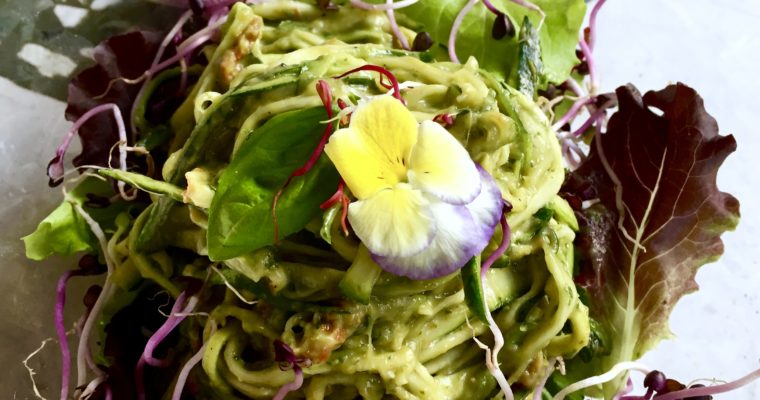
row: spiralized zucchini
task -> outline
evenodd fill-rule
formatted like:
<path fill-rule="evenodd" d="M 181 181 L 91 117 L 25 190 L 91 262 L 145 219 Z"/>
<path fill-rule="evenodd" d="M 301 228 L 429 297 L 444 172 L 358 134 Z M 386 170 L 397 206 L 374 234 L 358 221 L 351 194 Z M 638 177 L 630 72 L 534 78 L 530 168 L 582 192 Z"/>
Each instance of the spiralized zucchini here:
<path fill-rule="evenodd" d="M 500 355 L 501 367 L 512 383 L 519 382 L 526 395 L 536 384 L 550 359 L 573 356 L 587 343 L 589 334 L 588 310 L 580 301 L 572 279 L 574 226 L 578 226 L 566 202 L 556 195 L 564 177 L 559 146 L 542 111 L 529 99 L 478 68 L 474 58 L 462 65 L 427 61 L 424 54 L 395 50 L 385 14 L 345 8 L 325 15 L 315 6 L 291 0 L 253 5 L 236 4 L 223 30 L 224 35 L 190 96 L 173 117 L 174 153 L 163 169 L 165 180 L 171 181 L 191 168 L 199 168 L 213 182 L 248 136 L 275 114 L 322 105 L 314 87 L 319 79 L 329 80 L 334 96 L 353 103 L 387 92 L 376 74 L 360 72 L 339 80 L 331 78 L 367 63 L 387 68 L 402 82 L 407 106 L 420 121 L 443 113 L 457 116 L 449 131 L 466 147 L 472 158 L 495 178 L 505 198 L 514 206 L 508 217 L 513 244 L 488 275 L 487 303 L 507 341 Z M 293 380 L 294 371 L 281 371 L 274 359 L 272 340 L 283 340 L 299 356 L 310 360 L 302 390 L 290 397 L 314 399 L 489 399 L 499 389 L 483 363 L 483 353 L 473 339 L 492 342 L 488 328 L 470 313 L 465 302 L 462 281 L 457 273 L 428 281 L 414 281 L 382 272 L 368 305 L 347 301 L 336 287 L 358 251 L 358 240 L 341 235 L 339 218 L 312 221 L 306 231 L 249 254 L 212 265 L 206 257 L 206 211 L 191 205 L 173 204 L 164 244 L 193 251 L 197 259 L 180 267 L 180 273 L 209 280 L 209 268 L 234 271 L 266 287 L 283 302 L 279 307 L 246 287 L 237 287 L 245 302 L 219 281 L 203 300 L 208 316 L 189 319 L 182 332 L 189 337 L 200 337 L 206 345 L 199 379 L 207 385 L 200 397 L 270 399 L 281 386 Z M 131 238 L 121 224 L 108 247 L 130 279 L 116 279 L 136 285 L 137 274 L 160 285 L 175 296 L 178 290 L 171 281 L 172 267 L 166 252 L 137 253 L 134 234 L 151 212 L 150 208 L 133 222 Z M 194 135 L 211 134 L 214 138 L 194 165 L 181 164 L 182 154 L 191 150 Z M 484 253 L 489 254 L 502 238 L 499 230 Z M 320 239 L 320 230 L 330 233 L 330 245 Z M 151 208 L 162 208 L 160 199 Z"/>

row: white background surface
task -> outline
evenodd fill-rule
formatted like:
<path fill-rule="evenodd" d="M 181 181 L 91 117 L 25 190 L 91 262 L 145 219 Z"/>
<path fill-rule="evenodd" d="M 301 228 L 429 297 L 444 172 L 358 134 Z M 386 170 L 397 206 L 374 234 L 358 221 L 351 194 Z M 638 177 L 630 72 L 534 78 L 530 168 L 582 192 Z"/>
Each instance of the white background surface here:
<path fill-rule="evenodd" d="M 734 194 L 742 203 L 742 219 L 737 231 L 724 236 L 726 253 L 719 263 L 704 266 L 697 278 L 702 290 L 684 298 L 677 306 L 671 318 L 671 328 L 677 339 L 662 342 L 643 362 L 683 381 L 701 378 L 734 379 L 760 366 L 760 207 L 757 203 L 760 193 L 760 116 L 758 72 L 760 68 L 760 1 L 670 0 L 609 0 L 600 13 L 596 54 L 604 91 L 631 81 L 642 90 L 660 89 L 670 82 L 681 81 L 697 89 L 705 99 L 706 109 L 717 119 L 724 134 L 735 134 L 739 150 L 728 158 L 719 177 L 719 188 Z M 39 263 L 24 260 L 19 237 L 30 232 L 41 218 L 58 203 L 59 191 L 47 189 L 44 168 L 67 126 L 63 118 L 64 104 L 23 90 L 0 78 L 0 221 L 3 225 L 0 241 L 0 258 L 3 262 L 0 278 L 0 385 L 0 398 L 33 398 L 27 373 L 20 362 L 45 338 L 53 336 L 52 317 L 55 278 L 70 264 L 56 260 Z M 49 398 L 55 398 L 59 357 L 54 343 L 49 343 L 48 350 L 29 364 L 40 371 L 42 393 Z M 760 398 L 760 381 L 733 394 L 721 395 L 716 399 L 750 400 Z M 79 296 L 70 296 L 70 304 L 80 304 Z"/>

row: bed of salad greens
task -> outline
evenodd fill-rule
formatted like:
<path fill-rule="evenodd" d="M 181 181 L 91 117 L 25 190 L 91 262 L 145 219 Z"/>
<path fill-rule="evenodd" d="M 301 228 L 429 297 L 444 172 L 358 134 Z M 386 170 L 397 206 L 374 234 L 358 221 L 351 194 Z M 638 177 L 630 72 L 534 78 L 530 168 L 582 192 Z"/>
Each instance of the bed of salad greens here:
<path fill-rule="evenodd" d="M 54 318 L 61 351 L 60 398 L 178 399 L 182 398 L 435 399 L 444 398 L 694 400 L 733 390 L 760 378 L 760 368 L 731 383 L 689 386 L 635 361 L 669 335 L 668 318 L 681 297 L 696 290 L 695 273 L 724 252 L 720 235 L 739 222 L 739 201 L 716 187 L 717 170 L 737 145 L 732 136 L 722 136 L 696 90 L 682 83 L 643 93 L 629 83 L 610 93 L 600 93 L 595 59 L 596 21 L 605 0 L 407 0 L 378 2 L 327 0 L 154 0 L 176 23 L 164 30 L 136 30 L 110 37 L 94 49 L 94 65 L 81 70 L 69 83 L 66 116 L 73 124 L 48 166 L 50 185 L 64 190 L 64 200 L 24 240 L 29 259 L 42 260 L 54 254 L 80 257 L 79 266 L 61 275 Z M 67 281 L 86 274 L 104 277 L 84 295 L 87 311 L 78 322 L 64 320 Z M 83 148 L 67 168 L 67 150 L 77 136 Z M 66 331 L 73 323 L 79 346 L 69 349 Z M 631 394 L 633 379 L 643 379 L 644 393 Z"/>

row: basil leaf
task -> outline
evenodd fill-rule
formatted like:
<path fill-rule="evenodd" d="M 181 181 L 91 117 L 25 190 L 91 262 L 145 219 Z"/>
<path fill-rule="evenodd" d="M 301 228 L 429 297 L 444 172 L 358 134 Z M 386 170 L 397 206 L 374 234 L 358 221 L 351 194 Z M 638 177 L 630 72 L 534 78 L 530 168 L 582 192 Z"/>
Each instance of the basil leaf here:
<path fill-rule="evenodd" d="M 327 118 L 323 108 L 313 108 L 283 113 L 274 117 L 251 134 L 220 178 L 218 188 L 209 210 L 208 243 L 209 257 L 213 260 L 226 260 L 275 242 L 274 224 L 271 213 L 273 197 L 292 173 L 306 162 L 321 138 L 325 125 L 320 122 Z M 321 211 L 319 205 L 334 192 L 338 182 L 338 173 L 327 157 L 323 154 L 310 171 L 303 176 L 294 178 L 283 192 L 277 204 L 277 219 L 280 235 L 284 237 L 300 230 Z"/>

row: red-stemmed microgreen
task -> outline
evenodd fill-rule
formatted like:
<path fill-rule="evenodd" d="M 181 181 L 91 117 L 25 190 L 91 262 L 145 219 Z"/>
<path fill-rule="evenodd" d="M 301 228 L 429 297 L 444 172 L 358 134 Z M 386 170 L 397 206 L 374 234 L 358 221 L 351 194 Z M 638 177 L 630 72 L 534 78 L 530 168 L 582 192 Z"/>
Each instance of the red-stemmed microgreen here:
<path fill-rule="evenodd" d="M 320 209 L 325 210 L 333 207 L 339 203 L 341 206 L 341 216 L 340 221 L 342 230 L 345 236 L 349 235 L 347 224 L 347 214 L 350 201 L 349 197 L 345 193 L 345 182 L 341 179 L 338 185 L 336 192 L 327 200 L 320 205 Z"/>
<path fill-rule="evenodd" d="M 275 340 L 273 344 L 275 356 L 275 362 L 279 363 L 279 368 L 283 371 L 292 369 L 294 371 L 295 377 L 293 381 L 282 386 L 273 398 L 273 400 L 283 400 L 287 394 L 293 391 L 299 390 L 303 383 L 303 372 L 302 368 L 311 366 L 311 360 L 297 357 L 291 347 L 279 340 Z"/>
<path fill-rule="evenodd" d="M 271 214 L 274 226 L 274 231 L 275 243 L 279 243 L 279 227 L 276 214 L 277 203 L 283 192 L 288 186 L 294 178 L 304 175 L 310 171 L 316 163 L 322 154 L 325 146 L 333 129 L 333 123 L 327 123 L 322 136 L 317 146 L 313 151 L 311 155 L 304 165 L 292 172 L 285 182 L 275 194 L 272 203 L 271 210 Z M 316 85 L 316 90 L 325 109 L 329 120 L 333 117 L 332 95 L 331 90 L 327 82 L 323 80 L 319 80 Z"/>
<path fill-rule="evenodd" d="M 403 103 L 404 101 L 401 95 L 400 90 L 399 83 L 395 76 L 387 69 L 377 65 L 367 64 L 348 71 L 338 76 L 334 77 L 334 79 L 340 79 L 348 75 L 361 71 L 372 71 L 380 73 L 384 77 L 390 81 L 390 85 L 389 89 L 393 89 L 392 93 L 394 97 Z M 382 85 L 382 79 L 381 82 Z"/>
<path fill-rule="evenodd" d="M 433 121 L 438 123 L 445 127 L 448 127 L 454 124 L 455 120 L 455 116 L 453 114 L 443 113 L 435 116 L 434 115 Z"/>

